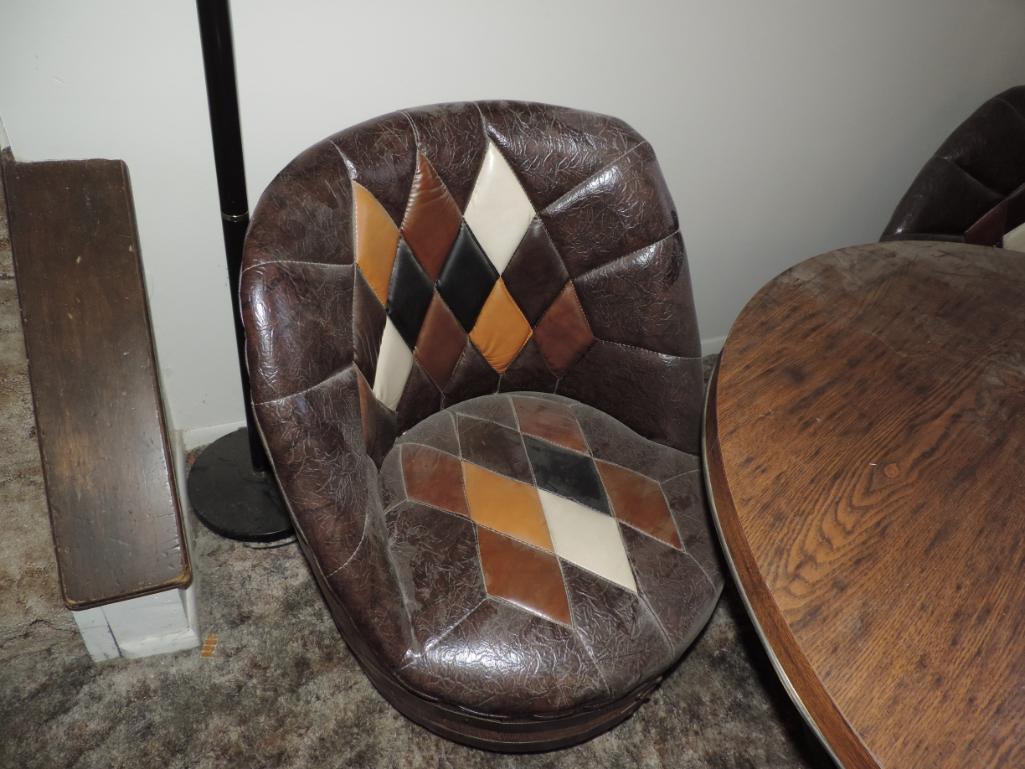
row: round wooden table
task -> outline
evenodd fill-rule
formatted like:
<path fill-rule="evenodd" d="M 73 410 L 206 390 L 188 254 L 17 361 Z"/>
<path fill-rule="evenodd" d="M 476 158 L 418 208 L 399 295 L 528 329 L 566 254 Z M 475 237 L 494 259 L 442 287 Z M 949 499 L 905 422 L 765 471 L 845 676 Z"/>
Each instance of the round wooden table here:
<path fill-rule="evenodd" d="M 724 549 L 759 631 L 789 692 L 844 768 L 928 769 L 1025 766 L 1025 253 L 956 244 L 904 241 L 845 248 L 808 260 L 776 278 L 751 300 L 732 328 L 711 386 L 706 411 L 705 450 L 708 485 Z"/>

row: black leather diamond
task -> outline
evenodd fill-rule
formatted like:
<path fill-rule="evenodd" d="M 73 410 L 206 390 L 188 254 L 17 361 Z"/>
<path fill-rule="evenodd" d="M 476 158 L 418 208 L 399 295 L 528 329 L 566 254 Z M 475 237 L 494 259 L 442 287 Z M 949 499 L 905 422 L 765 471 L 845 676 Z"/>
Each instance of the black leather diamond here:
<path fill-rule="evenodd" d="M 404 240 L 400 240 L 389 287 L 386 312 L 398 331 L 409 347 L 414 348 L 423 321 L 433 296 L 433 285 L 421 268 Z"/>
<path fill-rule="evenodd" d="M 464 223 L 461 228 L 439 278 L 438 291 L 465 330 L 470 332 L 492 288 L 499 278 L 497 271 L 485 255 L 469 228 Z"/>
<path fill-rule="evenodd" d="M 598 511 L 611 515 L 609 504 L 592 458 L 563 449 L 525 434 L 523 439 L 536 481 L 539 487 L 573 500 Z"/>

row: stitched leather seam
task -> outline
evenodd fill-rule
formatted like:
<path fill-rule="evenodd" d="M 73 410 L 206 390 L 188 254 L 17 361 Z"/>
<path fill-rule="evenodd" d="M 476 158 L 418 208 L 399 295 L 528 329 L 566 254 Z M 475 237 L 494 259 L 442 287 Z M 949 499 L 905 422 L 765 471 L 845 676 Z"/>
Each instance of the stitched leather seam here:
<path fill-rule="evenodd" d="M 436 451 L 453 458 L 459 460 L 461 459 L 461 454 L 457 455 L 451 452 L 441 448 L 415 440 L 403 440 L 396 445 L 400 446 L 418 446 Z"/>
<path fill-rule="evenodd" d="M 459 370 L 466 356 L 468 347 L 465 345 L 450 375 L 448 384 L 450 384 Z M 448 404 L 449 395 L 445 391 L 441 391 L 442 395 L 442 408 L 446 408 L 450 405 L 454 405 L 456 401 L 452 404 Z M 458 436 L 458 428 L 457 430 L 457 438 Z M 468 336 L 466 341 L 469 341 Z"/>
<path fill-rule="evenodd" d="M 418 153 L 422 152 L 419 132 L 418 128 L 407 111 L 403 110 L 399 112 L 405 119 L 410 127 L 414 138 L 415 148 Z"/>
<path fill-rule="evenodd" d="M 597 340 L 607 344 L 615 345 L 624 348 L 661 356 L 671 358 L 675 360 L 700 361 L 704 357 L 700 355 L 694 356 L 682 356 L 655 350 L 637 345 L 606 339 L 596 337 Z"/>
<path fill-rule="evenodd" d="M 488 129 L 490 125 L 482 112 L 479 102 L 472 102 L 480 118 L 480 123 L 481 133 L 485 143 L 485 155 L 487 144 L 492 141 Z M 480 170 L 479 167 L 477 173 L 474 177 L 479 176 Z M 472 196 L 472 189 L 471 191 L 471 198 Z"/>
<path fill-rule="evenodd" d="M 613 696 L 613 690 L 609 684 L 604 672 L 598 664 L 593 650 L 582 635 L 574 623 L 571 627 L 575 638 L 587 654 L 590 661 L 602 682 L 609 697 Z M 563 584 L 568 606 L 569 606 L 571 619 L 573 615 L 573 603 L 567 583 L 566 578 L 561 561 L 557 558 L 558 565 L 562 576 Z"/>
<path fill-rule="evenodd" d="M 549 241 L 552 246 L 553 250 L 558 257 L 563 270 L 567 277 L 567 282 L 572 279 L 564 258 L 562 254 L 551 235 L 547 224 L 539 213 L 535 209 L 535 218 L 544 232 Z M 545 308 L 540 317 L 543 317 L 548 308 Z M 550 309 L 551 303 L 548 304 Z M 524 237 L 527 237 L 525 232 Z M 546 359 L 546 365 L 548 364 Z"/>
<path fill-rule="evenodd" d="M 540 213 L 542 214 L 550 212 L 552 208 L 557 206 L 567 198 L 571 197 L 598 177 L 639 149 L 650 144 L 645 139 L 625 151 L 620 155 L 592 173 L 569 190 L 565 192 L 558 198 L 554 201 L 548 204 Z"/>
<path fill-rule="evenodd" d="M 663 621 L 655 611 L 647 597 L 638 585 L 638 590 L 637 595 L 641 602 L 645 605 L 667 644 L 670 651 L 674 651 L 674 646 L 670 635 L 664 625 Z"/>
<path fill-rule="evenodd" d="M 393 510 L 400 505 L 408 502 L 428 508 L 436 512 L 442 513 L 448 516 L 452 516 L 465 522 L 475 523 L 469 516 L 454 512 L 417 498 L 407 496 L 407 497 L 389 508 L 389 512 Z"/>
<path fill-rule="evenodd" d="M 576 630 L 572 625 L 565 623 L 553 618 L 542 614 L 535 610 L 517 603 L 500 595 L 493 595 L 489 594 L 489 598 L 497 603 L 503 604 L 537 618 L 569 630 L 576 637 Z"/>
<path fill-rule="evenodd" d="M 317 389 L 342 376 L 351 368 L 355 368 L 355 363 L 351 361 L 343 367 L 335 371 L 320 381 L 294 392 L 263 401 L 258 402 L 254 402 L 254 406 L 265 406 L 279 403 L 288 399 L 303 395 Z"/>
<path fill-rule="evenodd" d="M 667 483 L 675 479 L 683 476 L 692 474 L 700 472 L 701 468 L 698 467 L 691 470 L 685 471 L 666 478 L 660 481 L 660 485 L 661 484 Z M 680 452 L 688 456 L 693 456 L 695 455 L 686 454 L 686 452 Z"/>
<path fill-rule="evenodd" d="M 637 256 L 643 252 L 671 240 L 681 234 L 678 228 L 664 237 L 650 243 L 620 256 L 611 259 L 601 264 L 590 268 L 580 273 L 573 278 L 574 281 L 586 280 L 594 273 L 614 265 Z"/>
<path fill-rule="evenodd" d="M 467 619 L 472 614 L 478 610 L 490 597 L 485 590 L 485 594 L 483 598 L 460 618 L 442 632 L 431 639 L 429 643 L 425 644 L 421 650 L 413 654 L 413 658 L 396 669 L 396 673 L 403 671 L 422 659 L 424 653 L 432 649 Z"/>
<path fill-rule="evenodd" d="M 355 262 L 338 263 L 332 262 L 319 262 L 310 260 L 306 260 L 285 258 L 273 258 L 265 261 L 249 264 L 242 269 L 240 276 L 253 269 L 270 265 L 288 265 L 293 264 L 336 269 L 339 268 L 356 268 Z"/>
<path fill-rule="evenodd" d="M 360 539 L 344 562 L 329 573 L 324 576 L 328 579 L 344 569 L 353 559 L 359 551 L 366 538 L 370 513 L 369 510 L 364 510 L 363 521 L 363 527 Z M 390 554 L 387 561 L 391 562 Z"/>
<path fill-rule="evenodd" d="M 973 173 L 956 161 L 946 156 L 934 155 L 933 157 L 938 160 L 951 166 L 962 173 L 966 177 L 980 186 L 984 190 L 1002 199 L 1004 195 L 986 184 L 976 177 Z"/>
<path fill-rule="evenodd" d="M 406 500 L 410 498 L 405 476 L 405 464 L 403 444 L 398 445 L 399 454 L 398 455 L 398 466 L 399 464 L 398 473 L 401 480 L 403 496 Z"/>

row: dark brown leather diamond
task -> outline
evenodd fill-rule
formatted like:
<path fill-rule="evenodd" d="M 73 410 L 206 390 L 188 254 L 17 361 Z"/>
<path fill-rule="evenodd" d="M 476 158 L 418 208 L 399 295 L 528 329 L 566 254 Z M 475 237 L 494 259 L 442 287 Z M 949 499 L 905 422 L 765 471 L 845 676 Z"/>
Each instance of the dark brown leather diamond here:
<path fill-rule="evenodd" d="M 527 396 L 513 396 L 512 401 L 514 405 L 520 429 L 523 433 L 539 437 L 576 451 L 586 452 L 588 448 L 580 427 L 570 408 L 564 404 Z"/>
<path fill-rule="evenodd" d="M 557 296 L 569 278 L 562 261 L 540 219 L 535 217 L 502 275 L 511 296 L 515 299 L 529 323 L 534 324 Z"/>
<path fill-rule="evenodd" d="M 417 168 L 401 228 L 402 234 L 428 276 L 434 281 L 438 279 L 446 258 L 457 235 L 462 221 L 460 210 L 430 162 L 421 152 L 417 155 Z"/>
<path fill-rule="evenodd" d="M 564 288 L 542 317 L 534 330 L 534 337 L 541 352 L 552 371 L 560 375 L 569 369 L 586 351 L 594 341 L 594 336 L 571 281 L 567 282 Z"/>
<path fill-rule="evenodd" d="M 465 346 L 467 335 L 439 295 L 435 293 L 424 319 L 414 352 L 414 356 L 420 363 L 439 389 L 444 389 Z"/>
<path fill-rule="evenodd" d="M 469 514 L 463 488 L 461 463 L 457 458 L 432 448 L 415 444 L 407 444 L 402 447 L 402 465 L 406 491 L 408 498 L 436 507 L 465 516 Z"/>
<path fill-rule="evenodd" d="M 555 621 L 567 624 L 572 622 L 561 571 L 555 557 L 479 526 L 477 532 L 486 587 L 489 594 L 500 597 Z"/>

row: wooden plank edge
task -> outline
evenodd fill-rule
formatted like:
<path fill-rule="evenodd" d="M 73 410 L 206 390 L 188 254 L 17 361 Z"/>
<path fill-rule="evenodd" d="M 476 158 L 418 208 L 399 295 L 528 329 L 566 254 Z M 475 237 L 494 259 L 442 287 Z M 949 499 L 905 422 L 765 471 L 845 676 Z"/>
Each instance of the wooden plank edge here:
<path fill-rule="evenodd" d="M 792 701 L 837 764 L 844 769 L 880 769 L 883 765 L 871 752 L 831 698 L 805 656 L 758 569 L 751 549 L 743 532 L 726 478 L 718 435 L 717 390 L 721 356 L 710 380 L 705 404 L 702 448 L 706 485 L 715 525 L 724 554 L 748 613 L 776 672 Z"/>
<path fill-rule="evenodd" d="M 116 596 L 90 600 L 80 600 L 69 594 L 59 558 L 55 559 L 58 575 L 58 583 L 62 601 L 69 610 L 78 611 L 94 608 L 124 600 L 141 597 L 176 588 L 185 589 L 191 585 L 193 577 L 190 555 L 183 523 L 184 512 L 181 502 L 180 488 L 170 446 L 163 394 L 144 273 L 135 210 L 127 164 L 122 160 L 116 160 L 124 179 L 129 213 L 136 250 L 147 329 L 153 363 L 152 370 L 159 403 L 158 418 L 161 429 L 161 440 L 176 516 L 176 523 L 181 544 L 182 570 L 174 578 Z M 20 285 L 17 279 L 17 248 L 14 235 L 16 213 L 11 201 L 15 198 L 10 181 L 16 165 L 29 165 L 15 160 L 11 146 L 0 147 L 0 182 L 4 187 L 7 219 L 11 242 L 12 262 L 19 302 L 19 318 L 23 326 L 25 321 L 20 312 L 22 301 Z M 38 437 L 40 433 L 38 422 L 34 388 L 30 388 L 34 421 L 44 485 L 44 492 L 49 500 L 49 483 Z M 57 547 L 50 508 L 48 503 L 48 515 L 55 552 Z M 31 382 L 32 360 L 26 345 L 25 351 Z M 74 163 L 88 161 L 41 161 L 47 163 Z M 26 341 L 23 333 L 23 346 Z"/>

